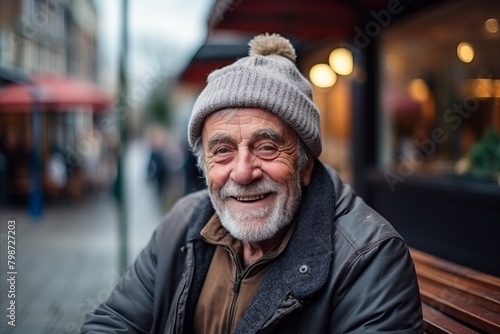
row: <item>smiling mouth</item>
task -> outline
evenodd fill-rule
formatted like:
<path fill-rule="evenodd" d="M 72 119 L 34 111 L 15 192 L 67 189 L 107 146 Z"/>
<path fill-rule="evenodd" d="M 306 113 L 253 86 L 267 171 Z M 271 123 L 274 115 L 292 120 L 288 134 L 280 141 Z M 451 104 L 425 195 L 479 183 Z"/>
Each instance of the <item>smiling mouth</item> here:
<path fill-rule="evenodd" d="M 232 197 L 235 199 L 240 202 L 249 203 L 258 201 L 263 199 L 269 195 L 271 193 L 266 193 L 268 194 L 263 194 L 251 196 L 242 196 Z"/>

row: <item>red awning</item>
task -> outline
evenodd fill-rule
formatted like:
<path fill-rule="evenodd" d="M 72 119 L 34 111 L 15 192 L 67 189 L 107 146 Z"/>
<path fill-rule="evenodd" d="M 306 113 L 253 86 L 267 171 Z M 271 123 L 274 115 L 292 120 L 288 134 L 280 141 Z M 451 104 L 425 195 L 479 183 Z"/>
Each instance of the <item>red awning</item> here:
<path fill-rule="evenodd" d="M 112 100 L 110 96 L 94 84 L 76 79 L 46 74 L 35 76 L 31 82 L 22 84 L 12 84 L 4 86 L 0 89 L 0 112 L 14 111 L 29 112 L 34 105 L 35 99 L 40 105 L 42 109 L 49 108 L 60 111 L 67 111 L 70 107 L 81 106 L 88 106 L 94 111 L 103 111 L 110 108 L 112 104 Z"/>

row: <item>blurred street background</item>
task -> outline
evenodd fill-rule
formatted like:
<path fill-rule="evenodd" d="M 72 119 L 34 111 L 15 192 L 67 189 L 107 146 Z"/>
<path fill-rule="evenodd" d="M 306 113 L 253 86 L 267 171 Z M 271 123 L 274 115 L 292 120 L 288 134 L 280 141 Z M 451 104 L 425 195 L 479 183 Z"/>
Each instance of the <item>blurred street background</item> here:
<path fill-rule="evenodd" d="M 492 275 L 500 276 L 500 61 L 500 2 L 496 0 L 273 0 L 0 0 L 0 333 L 78 333 L 83 317 L 107 297 L 114 284 L 148 241 L 161 218 L 181 195 L 206 187 L 187 145 L 187 125 L 193 104 L 203 88 L 209 73 L 247 55 L 249 39 L 262 32 L 278 33 L 290 39 L 297 52 L 297 67 L 312 85 L 314 99 L 321 117 L 323 151 L 319 159 L 337 170 L 365 201 L 392 223 L 411 247 Z M 7 310 L 14 301 L 16 310 Z"/>
<path fill-rule="evenodd" d="M 34 221 L 25 210 L 12 208 L 2 210 L 0 218 L 3 222 L 1 232 L 2 240 L 6 240 L 6 222 L 14 219 L 16 223 L 16 261 L 17 266 L 16 299 L 17 312 L 16 327 L 8 326 L 6 320 L 2 319 L 0 333 L 77 333 L 85 314 L 93 309 L 106 298 L 121 274 L 117 266 L 118 254 L 118 217 L 115 201 L 110 193 L 98 193 L 77 202 L 46 206 L 42 219 Z M 130 234 L 129 247 L 129 256 L 132 261 L 148 241 L 161 218 L 163 209 L 157 197 L 155 185 L 145 182 L 147 176 L 145 172 L 149 158 L 146 142 L 134 141 L 128 146 L 125 159 L 128 167 L 126 179 L 127 188 L 133 190 L 129 192 L 127 211 Z M 1 273 L 8 273 L 6 257 L 2 257 Z M 7 280 L 1 279 L 2 292 L 8 291 Z M 0 306 L 3 311 L 8 307 L 6 298 L 2 298 Z"/>
<path fill-rule="evenodd" d="M 28 334 L 45 333 L 78 333 L 85 315 L 105 300 L 125 269 L 146 245 L 162 216 L 181 195 L 204 186 L 185 144 L 186 110 L 174 105 L 170 92 L 177 78 L 203 40 L 210 0 L 175 1 L 11 0 L 1 0 L 0 5 L 0 245 L 1 299 L 0 333 Z"/>

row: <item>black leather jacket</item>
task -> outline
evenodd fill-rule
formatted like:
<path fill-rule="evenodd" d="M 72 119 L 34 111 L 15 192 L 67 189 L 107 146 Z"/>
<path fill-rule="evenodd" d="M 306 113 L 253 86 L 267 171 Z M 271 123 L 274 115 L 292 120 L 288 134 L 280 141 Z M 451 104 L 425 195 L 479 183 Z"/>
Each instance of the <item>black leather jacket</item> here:
<path fill-rule="evenodd" d="M 423 333 L 420 297 L 413 264 L 404 241 L 388 222 L 361 200 L 347 184 L 341 182 L 336 172 L 317 161 L 311 182 L 304 192 L 297 227 L 282 255 L 273 262 L 262 283 L 234 333 Z M 200 231 L 214 212 L 206 190 L 182 198 L 168 214 L 153 236 L 149 244 L 126 273 L 107 301 L 86 317 L 81 333 L 191 333 L 194 310 L 214 249 L 200 238 Z"/>

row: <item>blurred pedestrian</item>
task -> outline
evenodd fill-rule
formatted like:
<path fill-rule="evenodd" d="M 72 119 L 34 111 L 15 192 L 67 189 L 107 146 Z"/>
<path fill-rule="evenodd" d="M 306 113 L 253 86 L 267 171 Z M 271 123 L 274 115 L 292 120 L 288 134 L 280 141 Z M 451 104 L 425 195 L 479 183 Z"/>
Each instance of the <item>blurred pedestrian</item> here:
<path fill-rule="evenodd" d="M 165 161 L 164 153 L 156 148 L 152 148 L 151 151 L 148 166 L 148 179 L 154 182 L 157 190 L 159 194 L 163 194 L 166 185 L 167 177 L 167 167 Z"/>
<path fill-rule="evenodd" d="M 46 176 L 47 180 L 46 189 L 44 189 L 54 196 L 59 197 L 62 195 L 67 185 L 68 179 L 68 170 L 67 165 L 66 158 L 62 150 L 58 148 L 56 144 L 52 144 L 50 149 L 48 158 L 46 162 L 45 171 Z"/>
<path fill-rule="evenodd" d="M 103 181 L 102 167 L 103 159 L 103 151 L 104 145 L 103 138 L 104 138 L 102 133 L 96 125 L 87 128 L 80 136 L 77 147 L 83 158 L 83 175 L 87 188 L 92 192 L 98 190 L 102 187 Z"/>
<path fill-rule="evenodd" d="M 164 131 L 161 127 L 155 126 L 148 130 L 148 138 L 150 146 L 150 155 L 147 170 L 148 181 L 154 182 L 157 191 L 159 195 L 163 195 L 166 185 L 168 177 L 168 163 L 166 160 L 166 136 Z"/>
<path fill-rule="evenodd" d="M 265 34 L 252 39 L 249 56 L 210 74 L 206 86 L 195 104 L 189 124 L 189 141 L 207 180 L 208 189 L 183 197 L 169 213 L 152 238 L 150 243 L 127 272 L 107 301 L 86 318 L 81 333 L 423 333 L 423 328 L 419 292 L 412 260 L 405 242 L 387 221 L 363 202 L 348 185 L 342 182 L 336 171 L 317 160 L 322 150 L 319 113 L 312 101 L 311 86 L 294 65 L 295 52 L 289 41 L 280 36 Z"/>

